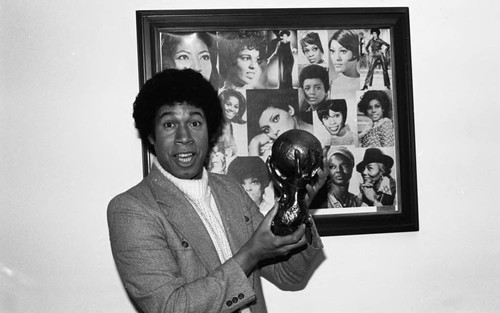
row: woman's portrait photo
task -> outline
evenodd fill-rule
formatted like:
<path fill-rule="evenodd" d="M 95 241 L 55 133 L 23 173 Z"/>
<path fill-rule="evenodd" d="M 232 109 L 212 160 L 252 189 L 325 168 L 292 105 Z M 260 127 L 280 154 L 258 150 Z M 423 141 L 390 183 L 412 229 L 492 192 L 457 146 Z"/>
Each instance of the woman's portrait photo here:
<path fill-rule="evenodd" d="M 247 142 L 246 104 L 246 100 L 242 93 L 234 89 L 225 89 L 220 92 L 219 96 L 226 123 L 224 127 L 222 136 L 220 140 L 223 144 L 226 152 L 225 155 L 229 158 L 237 156 L 235 155 L 244 156 L 248 155 Z"/>
<path fill-rule="evenodd" d="M 394 158 L 389 155 L 389 152 L 393 152 L 392 148 L 384 150 L 377 148 L 367 148 L 364 152 L 363 160 L 356 165 L 356 171 L 360 174 L 362 181 L 360 184 L 360 191 L 363 204 L 369 206 L 379 206 L 394 205 L 395 203 L 396 191 L 396 181 L 391 175 L 392 170 L 394 163 Z"/>
<path fill-rule="evenodd" d="M 274 194 L 270 177 L 268 173 L 266 164 L 260 157 L 252 156 L 246 157 L 238 157 L 232 161 L 227 170 L 227 175 L 232 177 L 241 185 L 263 214 L 265 214 L 272 208 L 274 201 Z"/>
<path fill-rule="evenodd" d="M 306 31 L 302 31 L 298 30 L 299 46 L 299 59 L 298 57 L 299 64 L 315 64 L 323 66 L 328 67 L 328 53 L 325 55 L 325 51 L 329 52 L 326 45 L 327 43 L 327 32 L 324 30 Z"/>
<path fill-rule="evenodd" d="M 217 68 L 217 40 L 215 34 L 206 32 L 194 32 L 190 33 L 161 33 L 161 59 L 162 69 L 173 68 L 181 69 L 188 68 L 192 69 L 201 73 L 204 78 L 211 82 L 215 89 L 221 88 L 221 80 Z"/>
<path fill-rule="evenodd" d="M 340 30 L 333 31 L 328 43 L 331 68 L 333 69 L 330 73 L 332 82 L 331 85 L 331 98 L 346 99 L 349 101 L 355 97 L 356 91 L 360 89 L 360 83 L 359 62 L 360 58 L 358 33 L 353 30 L 342 29 Z"/>
<path fill-rule="evenodd" d="M 269 89 L 265 90 L 247 90 L 248 115 L 249 127 L 248 131 L 249 145 L 249 156 L 259 156 L 265 161 L 270 154 L 272 145 L 277 138 L 286 131 L 293 129 L 301 129 L 313 133 L 313 129 L 312 125 L 306 122 L 296 114 L 298 105 L 298 97 L 297 90 L 293 89 Z"/>
<path fill-rule="evenodd" d="M 319 120 L 330 135 L 330 139 L 325 142 L 325 146 L 348 146 L 350 145 L 357 146 L 358 140 L 356 133 L 352 131 L 349 124 L 347 124 L 348 109 L 345 99 L 328 99 L 320 106 L 316 112 Z"/>
<path fill-rule="evenodd" d="M 395 140 L 394 128 L 392 118 L 392 101 L 390 92 L 379 90 L 367 90 L 361 97 L 361 99 L 358 104 L 358 109 L 359 113 L 358 118 L 358 135 L 361 148 L 362 147 L 383 147 L 394 146 Z"/>
<path fill-rule="evenodd" d="M 236 31 L 232 32 L 218 32 L 219 42 L 219 66 L 220 74 L 224 82 L 222 89 L 236 89 L 245 95 L 245 89 L 263 88 L 267 88 L 266 35 L 267 31 Z"/>

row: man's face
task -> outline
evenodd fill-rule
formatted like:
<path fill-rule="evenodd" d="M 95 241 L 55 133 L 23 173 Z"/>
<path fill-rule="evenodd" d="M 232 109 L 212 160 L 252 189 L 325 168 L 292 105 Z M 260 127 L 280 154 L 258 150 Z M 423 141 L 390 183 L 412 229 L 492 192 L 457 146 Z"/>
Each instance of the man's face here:
<path fill-rule="evenodd" d="M 181 179 L 197 179 L 201 178 L 203 170 L 203 164 L 208 152 L 208 133 L 205 115 L 202 109 L 183 102 L 175 105 L 164 105 L 158 111 L 155 118 L 154 137 L 150 136 L 149 140 L 154 146 L 157 158 L 162 167 L 168 172 L 174 176 Z"/>
<path fill-rule="evenodd" d="M 245 190 L 252 200 L 258 205 L 259 205 L 262 200 L 263 192 L 263 187 L 259 180 L 258 179 L 254 177 L 249 177 L 251 178 L 244 179 L 242 183 L 242 185 Z"/>
<path fill-rule="evenodd" d="M 337 112 L 335 111 L 329 110 L 327 115 L 322 118 L 322 122 L 325 127 L 329 133 L 333 136 L 336 136 L 341 131 L 344 126 L 344 122 L 345 122 L 341 112 Z"/>
<path fill-rule="evenodd" d="M 339 154 L 334 154 L 329 160 L 329 177 L 333 184 L 343 186 L 349 184 L 352 175 L 353 169 L 353 165 L 346 156 Z"/>
<path fill-rule="evenodd" d="M 376 183 L 382 178 L 383 174 L 383 164 L 379 163 L 370 163 L 365 166 L 364 172 L 363 170 L 362 175 L 365 184 L 366 183 L 370 183 L 374 184 Z"/>
<path fill-rule="evenodd" d="M 326 98 L 327 94 L 325 90 L 325 87 L 321 79 L 317 78 L 310 78 L 304 80 L 303 87 L 304 92 L 307 103 L 311 105 L 315 109 L 318 104 Z"/>

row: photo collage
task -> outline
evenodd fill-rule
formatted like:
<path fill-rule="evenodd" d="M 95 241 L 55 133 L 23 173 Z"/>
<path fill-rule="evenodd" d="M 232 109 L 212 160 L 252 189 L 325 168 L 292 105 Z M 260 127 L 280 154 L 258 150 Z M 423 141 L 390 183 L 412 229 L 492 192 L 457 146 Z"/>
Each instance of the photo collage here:
<path fill-rule="evenodd" d="M 198 32 L 160 32 L 161 48 L 161 68 L 190 68 L 200 72 L 218 92 L 226 122 L 222 136 L 211 152 L 207 171 L 215 173 L 230 175 L 238 181 L 264 214 L 272 208 L 275 193 L 265 165 L 274 142 L 282 133 L 294 128 L 310 132 L 320 141 L 327 156 L 328 179 L 310 207 L 314 215 L 398 213 L 397 186 L 396 133 L 393 113 L 396 105 L 393 100 L 391 53 L 391 29 L 374 29 L 261 30 Z"/>

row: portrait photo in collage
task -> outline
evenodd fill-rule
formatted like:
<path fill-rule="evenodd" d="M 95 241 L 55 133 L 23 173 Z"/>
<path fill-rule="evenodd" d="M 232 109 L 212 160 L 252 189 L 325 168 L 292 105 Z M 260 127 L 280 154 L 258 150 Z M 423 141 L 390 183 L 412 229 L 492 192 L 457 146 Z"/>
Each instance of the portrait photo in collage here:
<path fill-rule="evenodd" d="M 184 33 L 161 32 L 161 68 L 191 68 L 201 73 L 218 91 L 226 123 L 222 136 L 211 152 L 208 168 L 209 172 L 230 175 L 240 183 L 264 214 L 271 209 L 274 199 L 274 190 L 266 168 L 266 162 L 274 142 L 282 133 L 292 129 L 300 129 L 310 132 L 318 138 L 327 154 L 328 180 L 318 194 L 311 208 L 318 214 L 333 214 L 386 213 L 397 212 L 395 125 L 393 114 L 396 104 L 393 100 L 391 61 L 391 29 L 322 29 L 312 30 L 281 29 L 264 31 L 260 30 Z"/>

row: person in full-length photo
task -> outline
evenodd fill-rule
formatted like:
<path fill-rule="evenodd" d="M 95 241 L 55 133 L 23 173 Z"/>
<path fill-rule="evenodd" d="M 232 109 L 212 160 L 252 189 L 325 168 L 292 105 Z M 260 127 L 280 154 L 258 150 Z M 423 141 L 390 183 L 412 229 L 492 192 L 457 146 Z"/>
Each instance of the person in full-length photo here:
<path fill-rule="evenodd" d="M 390 90 L 391 88 L 390 80 L 388 70 L 389 63 L 386 54 L 390 46 L 389 44 L 380 38 L 380 29 L 371 29 L 370 33 L 372 37 L 367 43 L 365 48 L 370 57 L 370 59 L 368 71 L 362 90 L 365 90 L 372 86 L 373 82 L 374 72 L 377 65 L 380 65 L 382 69 L 383 75 L 384 86 Z"/>

